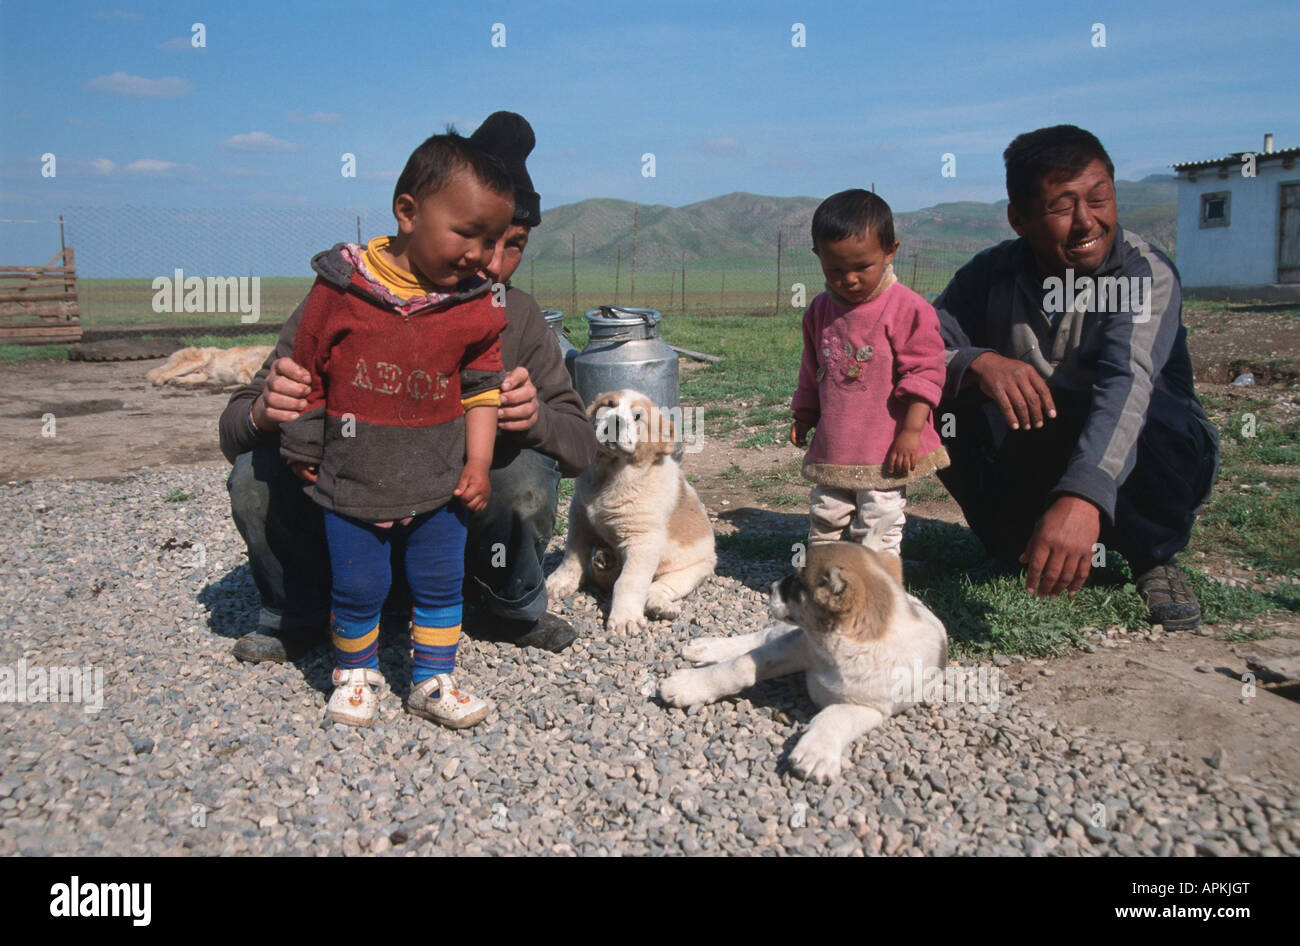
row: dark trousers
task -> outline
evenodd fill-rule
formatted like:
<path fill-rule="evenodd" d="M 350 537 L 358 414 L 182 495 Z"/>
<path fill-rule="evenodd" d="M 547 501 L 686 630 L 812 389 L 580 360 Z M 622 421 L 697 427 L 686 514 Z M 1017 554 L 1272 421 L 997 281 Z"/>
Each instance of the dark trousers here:
<path fill-rule="evenodd" d="M 330 607 L 331 571 L 321 508 L 303 493 L 303 483 L 291 472 L 276 447 L 260 447 L 239 456 L 227 480 L 233 519 L 247 547 L 251 570 L 262 601 L 259 623 L 263 628 L 327 627 Z M 490 471 L 492 493 L 487 509 L 469 516 L 464 597 L 500 617 L 534 621 L 545 612 L 547 602 L 542 560 L 554 526 L 560 475 L 554 460 L 533 450 L 524 450 Z M 393 586 L 384 610 L 410 611 L 410 592 L 405 583 L 401 541 L 392 543 Z"/>
<path fill-rule="evenodd" d="M 1052 390 L 1058 416 L 1039 429 L 1010 431 L 996 405 L 974 387 L 954 399 L 942 402 L 936 414 L 936 427 L 953 435 L 943 438 L 953 464 L 938 475 L 960 506 L 969 525 L 991 554 L 1007 562 L 1016 562 L 1027 545 L 1038 520 L 1047 509 L 1049 492 L 1056 486 L 1074 452 L 1091 404 L 1090 394 Z M 1103 514 L 1099 543 L 1127 558 L 1135 578 L 1153 566 L 1165 563 L 1187 545 L 1197 511 L 1208 498 L 1217 472 L 1218 442 L 1177 398 L 1153 389 L 1146 423 L 1139 436 L 1135 466 L 1117 491 L 1114 525 L 1108 525 Z"/>

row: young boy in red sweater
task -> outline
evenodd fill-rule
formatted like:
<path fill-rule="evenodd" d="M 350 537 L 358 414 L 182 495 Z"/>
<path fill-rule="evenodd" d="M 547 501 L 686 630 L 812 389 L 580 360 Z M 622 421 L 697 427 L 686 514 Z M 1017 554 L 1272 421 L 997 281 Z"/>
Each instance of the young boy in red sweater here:
<path fill-rule="evenodd" d="M 502 370 L 499 339 L 506 318 L 480 273 L 509 224 L 515 207 L 511 182 L 501 163 L 454 133 L 430 137 L 413 152 L 396 184 L 393 207 L 398 235 L 375 238 L 365 247 L 342 243 L 312 260 L 319 277 L 305 302 L 292 359 L 312 373 L 312 389 L 300 418 L 281 426 L 281 452 L 323 510 L 332 572 L 331 630 L 336 659 L 327 716 L 337 723 L 369 727 L 377 713 L 378 639 L 381 608 L 391 582 L 390 542 L 404 542 L 406 575 L 412 592 L 413 681 L 407 704 L 409 712 L 455 728 L 472 726 L 486 717 L 490 705 L 458 688 L 452 678 L 460 630 L 467 514 L 486 507 Z"/>

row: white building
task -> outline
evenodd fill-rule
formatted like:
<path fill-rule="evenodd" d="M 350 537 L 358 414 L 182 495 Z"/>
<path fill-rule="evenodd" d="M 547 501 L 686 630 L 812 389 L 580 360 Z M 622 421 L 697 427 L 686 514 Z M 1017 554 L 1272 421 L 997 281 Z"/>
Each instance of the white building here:
<path fill-rule="evenodd" d="M 1282 300 L 1300 297 L 1300 169 L 1296 168 L 1300 147 L 1273 151 L 1273 135 L 1265 135 L 1263 151 L 1239 152 L 1222 158 L 1173 165 L 1178 177 L 1177 238 L 1177 265 L 1185 289 L 1196 289 L 1201 296 L 1215 295 L 1220 289 L 1225 297 L 1253 297 Z"/>

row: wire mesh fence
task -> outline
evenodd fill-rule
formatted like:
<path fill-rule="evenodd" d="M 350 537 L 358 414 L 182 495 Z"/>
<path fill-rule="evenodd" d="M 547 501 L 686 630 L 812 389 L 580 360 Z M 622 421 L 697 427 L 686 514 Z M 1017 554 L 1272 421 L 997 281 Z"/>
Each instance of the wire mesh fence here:
<path fill-rule="evenodd" d="M 337 243 L 361 240 L 393 231 L 390 213 L 369 208 L 165 208 L 96 206 L 68 208 L 59 220 L 0 220 L 0 265 L 39 265 L 58 252 L 62 241 L 75 249 L 82 325 L 88 329 L 173 324 L 227 326 L 249 323 L 246 279 L 257 276 L 257 321 L 272 328 L 291 313 L 312 285 L 311 256 Z M 585 248 L 579 234 L 557 234 L 545 254 L 527 254 L 512 283 L 532 293 L 542 305 L 575 316 L 605 303 L 653 307 L 669 314 L 768 314 L 800 310 L 825 284 L 805 226 L 776 227 L 769 238 L 752 234 L 753 249 L 730 257 L 711 256 L 706 246 L 686 247 L 628 237 Z M 912 239 L 904 242 L 893 264 L 901 281 L 924 295 L 935 295 L 980 246 Z M 204 285 L 198 293 L 191 292 L 191 283 Z M 795 294 L 803 286 L 803 305 Z"/>

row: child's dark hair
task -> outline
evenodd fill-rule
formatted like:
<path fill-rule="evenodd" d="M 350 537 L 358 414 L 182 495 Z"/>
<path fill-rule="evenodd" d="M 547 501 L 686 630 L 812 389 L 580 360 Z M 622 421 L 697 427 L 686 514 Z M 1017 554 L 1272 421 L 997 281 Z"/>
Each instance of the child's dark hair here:
<path fill-rule="evenodd" d="M 468 170 L 480 184 L 493 192 L 508 197 L 513 203 L 513 187 L 508 172 L 498 158 L 482 150 L 451 129 L 446 133 L 431 136 L 413 151 L 397 181 L 393 196 L 394 203 L 402 193 L 409 194 L 417 202 L 441 190 L 458 171 Z"/>
<path fill-rule="evenodd" d="M 881 247 L 889 252 L 896 243 L 892 213 L 888 204 L 872 192 L 862 189 L 850 189 L 835 194 L 825 199 L 817 208 L 812 218 L 811 233 L 815 249 L 823 243 L 864 236 L 868 232 L 874 233 Z"/>
<path fill-rule="evenodd" d="M 1040 184 L 1044 179 L 1073 178 L 1094 160 L 1101 160 L 1113 181 L 1114 166 L 1102 144 L 1092 133 L 1073 125 L 1066 124 L 1042 128 L 1017 136 L 1006 149 L 1003 156 L 1006 168 L 1006 186 L 1009 202 L 1023 214 L 1031 214 L 1033 202 L 1040 195 Z"/>

